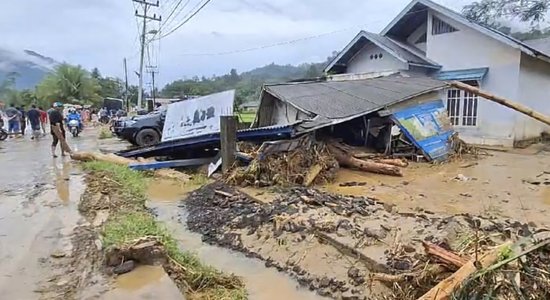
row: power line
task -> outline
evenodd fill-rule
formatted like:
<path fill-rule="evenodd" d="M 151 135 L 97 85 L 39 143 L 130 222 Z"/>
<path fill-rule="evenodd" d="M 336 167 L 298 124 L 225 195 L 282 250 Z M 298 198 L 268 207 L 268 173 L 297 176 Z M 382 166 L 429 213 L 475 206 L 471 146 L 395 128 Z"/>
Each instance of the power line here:
<path fill-rule="evenodd" d="M 165 25 L 172 23 L 172 21 L 176 19 L 179 15 L 185 8 L 188 4 L 189 4 L 190 0 L 187 0 L 185 4 L 183 5 L 175 16 L 174 15 L 174 14 L 183 1 L 184 0 L 179 0 L 176 5 L 172 10 L 167 18 L 161 23 L 161 25 L 162 29 Z M 173 15 L 174 17 L 174 19 L 170 19 Z"/>
<path fill-rule="evenodd" d="M 284 41 L 276 43 L 260 46 L 235 50 L 213 53 L 192 53 L 182 54 L 182 56 L 217 56 L 233 54 L 248 52 L 270 48 L 274 47 L 287 45 L 292 44 L 299 42 L 323 37 L 351 30 L 357 27 L 361 27 L 363 25 L 358 25 L 351 27 L 330 32 L 304 37 L 296 39 Z"/>
<path fill-rule="evenodd" d="M 197 9 L 187 18 L 181 23 L 177 26 L 171 30 L 167 33 L 163 35 L 162 35 L 157 39 L 161 39 L 164 38 L 168 36 L 176 31 L 188 22 L 204 8 L 211 0 L 205 0 L 201 6 L 200 2 L 192 9 L 194 9 L 198 6 L 200 5 L 200 7 Z"/>

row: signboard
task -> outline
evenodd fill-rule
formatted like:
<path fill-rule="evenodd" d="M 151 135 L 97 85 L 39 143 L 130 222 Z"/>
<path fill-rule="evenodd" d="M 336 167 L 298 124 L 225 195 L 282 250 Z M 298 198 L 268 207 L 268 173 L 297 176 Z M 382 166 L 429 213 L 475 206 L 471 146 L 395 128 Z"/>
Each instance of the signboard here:
<path fill-rule="evenodd" d="M 447 112 L 441 100 L 422 104 L 404 109 L 393 114 L 393 118 L 404 133 L 418 148 L 422 150 L 429 160 L 438 160 L 445 159 L 450 149 L 450 138 L 454 131 L 450 122 Z"/>
<path fill-rule="evenodd" d="M 233 111 L 235 91 L 232 90 L 170 104 L 167 109 L 166 118 L 163 130 L 162 141 L 168 141 L 219 132 L 220 130 L 220 116 L 225 115 L 232 115 Z"/>

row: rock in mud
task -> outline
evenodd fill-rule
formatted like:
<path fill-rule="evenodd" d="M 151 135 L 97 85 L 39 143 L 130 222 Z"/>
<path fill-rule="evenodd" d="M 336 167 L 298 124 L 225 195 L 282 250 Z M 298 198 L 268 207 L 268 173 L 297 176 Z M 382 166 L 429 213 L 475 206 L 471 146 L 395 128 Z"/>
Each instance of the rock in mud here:
<path fill-rule="evenodd" d="M 136 265 L 134 261 L 132 260 L 128 260 L 118 266 L 114 267 L 113 269 L 113 273 L 118 275 L 123 274 L 130 272 L 135 269 Z"/>
<path fill-rule="evenodd" d="M 143 237 L 130 242 L 120 247 L 112 247 L 108 249 L 105 254 L 107 265 L 112 267 L 117 266 L 128 260 L 133 260 L 142 264 L 150 265 L 163 264 L 167 263 L 167 255 L 163 244 L 155 237 Z"/>

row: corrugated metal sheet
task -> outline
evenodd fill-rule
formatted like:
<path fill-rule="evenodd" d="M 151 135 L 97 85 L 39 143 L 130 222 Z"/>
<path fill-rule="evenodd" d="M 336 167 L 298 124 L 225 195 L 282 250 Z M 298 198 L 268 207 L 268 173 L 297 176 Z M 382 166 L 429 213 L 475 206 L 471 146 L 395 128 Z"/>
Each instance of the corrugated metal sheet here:
<path fill-rule="evenodd" d="M 446 158 L 450 149 L 450 137 L 454 132 L 442 100 L 430 102 L 422 104 L 404 109 L 393 114 L 392 118 L 396 122 L 408 139 L 414 143 L 416 147 L 422 150 L 426 157 L 430 160 L 442 160 Z"/>
<path fill-rule="evenodd" d="M 282 101 L 287 102 L 303 111 L 319 116 L 331 119 L 339 119 L 357 116 L 375 111 L 396 103 L 433 91 L 446 88 L 445 82 L 423 77 L 388 76 L 384 77 L 361 80 L 316 82 L 289 84 L 265 85 L 264 90 Z"/>
<path fill-rule="evenodd" d="M 453 70 L 447 71 L 441 71 L 435 76 L 437 79 L 446 81 L 453 80 L 463 81 L 474 80 L 482 80 L 488 72 L 489 68 L 476 68 L 474 69 Z"/>

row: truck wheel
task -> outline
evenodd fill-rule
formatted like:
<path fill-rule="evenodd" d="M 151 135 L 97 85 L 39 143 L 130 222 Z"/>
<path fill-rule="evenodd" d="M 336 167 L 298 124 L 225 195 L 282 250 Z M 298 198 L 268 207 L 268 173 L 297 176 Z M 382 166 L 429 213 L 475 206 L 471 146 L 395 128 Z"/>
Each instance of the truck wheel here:
<path fill-rule="evenodd" d="M 160 136 L 156 130 L 152 129 L 141 129 L 137 134 L 135 139 L 136 143 L 140 146 L 148 146 L 156 144 L 160 141 Z"/>

